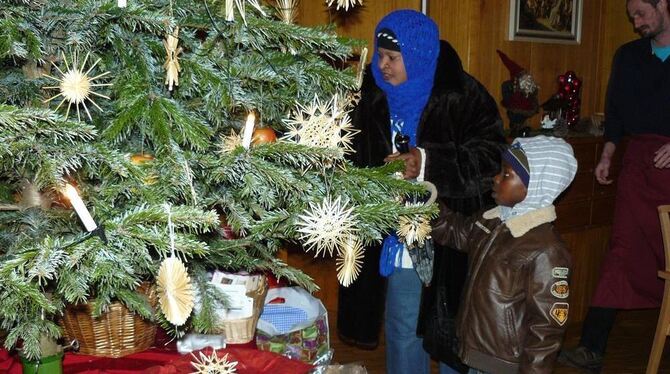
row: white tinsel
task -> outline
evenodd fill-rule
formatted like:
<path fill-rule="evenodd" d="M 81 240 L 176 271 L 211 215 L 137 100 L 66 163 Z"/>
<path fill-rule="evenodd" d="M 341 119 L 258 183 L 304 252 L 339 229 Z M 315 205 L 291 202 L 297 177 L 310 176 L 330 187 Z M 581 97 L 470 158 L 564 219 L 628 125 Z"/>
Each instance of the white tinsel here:
<path fill-rule="evenodd" d="M 328 102 L 322 103 L 316 96 L 309 106 L 298 105 L 291 118 L 283 120 L 287 127 L 286 135 L 282 139 L 308 146 L 335 149 L 339 149 L 345 154 L 353 152 L 351 145 L 353 136 L 360 131 L 353 128 L 347 109 L 351 100 L 348 98 L 344 100 L 336 93 Z"/>
<path fill-rule="evenodd" d="M 323 251 L 325 256 L 326 251 L 332 256 L 333 250 L 345 246 L 348 238 L 357 233 L 356 222 L 356 215 L 353 211 L 353 208 L 348 208 L 346 203 L 342 202 L 340 197 L 333 201 L 327 196 L 320 205 L 311 203 L 306 212 L 298 217 L 298 222 L 295 224 L 299 227 L 297 231 L 301 234 L 300 239 L 308 250 L 316 250 L 315 257 Z"/>

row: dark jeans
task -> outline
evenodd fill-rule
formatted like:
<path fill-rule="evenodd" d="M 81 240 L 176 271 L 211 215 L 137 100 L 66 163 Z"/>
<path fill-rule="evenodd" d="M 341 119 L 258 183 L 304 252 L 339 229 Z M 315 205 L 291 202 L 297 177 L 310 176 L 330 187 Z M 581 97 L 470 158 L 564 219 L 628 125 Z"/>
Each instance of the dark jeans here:
<path fill-rule="evenodd" d="M 580 346 L 584 346 L 593 352 L 602 356 L 604 356 L 610 331 L 614 324 L 616 317 L 617 309 L 613 308 L 590 307 L 588 311 L 582 327 L 582 332 L 580 342 Z"/>

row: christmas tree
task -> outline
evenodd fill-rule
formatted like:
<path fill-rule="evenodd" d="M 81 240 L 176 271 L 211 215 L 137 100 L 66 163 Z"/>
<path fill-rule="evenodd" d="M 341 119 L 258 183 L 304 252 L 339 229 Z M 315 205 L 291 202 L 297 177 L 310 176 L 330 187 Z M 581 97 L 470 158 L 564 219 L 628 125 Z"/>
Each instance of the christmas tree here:
<path fill-rule="evenodd" d="M 67 304 L 91 302 L 96 315 L 104 313 L 112 301 L 118 300 L 137 313 L 177 334 L 190 329 L 207 333 L 217 324 L 215 310 L 225 305 L 226 299 L 207 282 L 211 270 L 267 272 L 313 291 L 317 288 L 308 276 L 277 259 L 276 252 L 284 243 L 297 243 L 316 254 L 337 255 L 341 281 L 346 284 L 355 279 L 363 246 L 382 239 L 403 217 L 412 239 L 435 211 L 435 207 L 402 203 L 404 197 L 425 194 L 425 188 L 393 177 L 403 166 L 394 163 L 375 169 L 357 169 L 345 160 L 353 132 L 346 114 L 357 86 L 356 69 L 344 66 L 360 42 L 337 37 L 330 26 L 310 28 L 292 24 L 285 10 L 272 1 L 260 4 L 257 0 L 155 1 L 129 1 L 123 8 L 115 1 L 84 0 L 78 1 L 0 0 L 0 256 L 0 327 L 8 333 L 4 346 L 11 348 L 21 341 L 25 357 L 40 357 L 40 338 L 61 336 L 57 321 Z M 153 284 L 165 258 L 183 260 L 200 302 L 198 312 L 177 323 L 160 309 L 154 309 L 137 289 L 143 281 Z M 252 126 L 274 128 L 282 138 L 274 142 L 260 136 L 252 143 Z"/>

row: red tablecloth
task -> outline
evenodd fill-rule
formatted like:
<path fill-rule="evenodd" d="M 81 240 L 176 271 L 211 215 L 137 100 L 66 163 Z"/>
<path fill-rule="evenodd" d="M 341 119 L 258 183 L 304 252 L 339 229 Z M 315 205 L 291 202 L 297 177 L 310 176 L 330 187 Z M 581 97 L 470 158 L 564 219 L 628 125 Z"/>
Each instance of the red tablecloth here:
<path fill-rule="evenodd" d="M 151 349 L 146 351 L 116 359 L 68 353 L 64 354 L 63 369 L 64 373 L 98 374 L 102 373 L 117 374 L 145 373 L 152 374 L 166 374 L 189 373 L 193 372 L 192 362 L 194 358 L 190 354 L 182 355 L 175 351 L 162 349 Z M 272 353 L 246 347 L 229 347 L 224 349 L 217 350 L 217 356 L 222 357 L 228 353 L 227 362 L 238 361 L 236 368 L 238 374 L 292 374 L 309 373 L 313 366 Z M 10 355 L 6 350 L 0 349 L 0 373 L 23 374 L 20 362 L 16 355 Z M 211 355 L 212 349 L 207 347 L 201 351 L 207 355 Z M 198 352 L 193 353 L 199 358 Z"/>

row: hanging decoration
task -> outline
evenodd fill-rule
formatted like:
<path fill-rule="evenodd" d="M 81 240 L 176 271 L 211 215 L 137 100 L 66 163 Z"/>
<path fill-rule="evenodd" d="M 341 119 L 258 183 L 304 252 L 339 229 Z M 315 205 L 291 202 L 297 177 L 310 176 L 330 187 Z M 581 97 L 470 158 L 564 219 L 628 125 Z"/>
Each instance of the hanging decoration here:
<path fill-rule="evenodd" d="M 308 146 L 336 149 L 341 150 L 343 154 L 353 153 L 352 138 L 361 131 L 354 129 L 351 123 L 347 108 L 351 100 L 338 99 L 339 95 L 335 94 L 328 102 L 322 103 L 317 96 L 308 106 L 298 105 L 291 118 L 283 120 L 287 127 L 286 134 L 282 139 Z"/>
<path fill-rule="evenodd" d="M 178 26 L 174 28 L 173 34 L 168 34 L 163 42 L 167 54 L 164 66 L 166 73 L 165 85 L 168 85 L 168 90 L 172 91 L 174 86 L 179 86 L 179 73 L 181 70 L 178 59 L 178 55 L 184 50 L 178 46 L 179 40 L 178 38 L 179 30 Z"/>
<path fill-rule="evenodd" d="M 409 247 L 417 245 L 421 248 L 424 244 L 426 239 L 431 233 L 431 227 L 429 217 L 418 215 L 414 217 L 403 216 L 399 217 L 399 225 L 397 231 L 398 236 L 402 238 L 404 243 Z"/>
<path fill-rule="evenodd" d="M 168 321 L 177 326 L 183 325 L 189 317 L 194 306 L 194 302 L 193 287 L 185 266 L 179 258 L 175 257 L 174 230 L 174 226 L 171 219 L 171 207 L 166 203 L 165 207 L 168 214 L 168 227 L 171 250 L 171 256 L 163 261 L 160 267 L 157 278 L 159 304 L 163 313 Z"/>
<path fill-rule="evenodd" d="M 246 14 L 245 3 L 247 2 L 253 7 L 261 13 L 264 18 L 266 14 L 261 7 L 257 0 L 225 0 L 225 17 L 226 21 L 234 21 L 234 9 L 236 6 L 240 15 L 246 26 Z"/>
<path fill-rule="evenodd" d="M 353 207 L 349 208 L 346 203 L 342 202 L 340 197 L 332 201 L 330 197 L 325 197 L 320 205 L 311 203 L 305 214 L 300 215 L 296 224 L 299 227 L 297 231 L 301 234 L 300 239 L 307 248 L 307 250 L 316 250 L 315 256 L 316 258 L 323 250 L 324 256 L 327 251 L 332 256 L 334 249 L 344 247 L 349 239 L 357 233 L 357 228 L 356 215 L 353 211 Z"/>
<path fill-rule="evenodd" d="M 74 52 L 70 60 L 71 66 L 63 52 L 62 57 L 67 72 L 63 72 L 52 60 L 53 65 L 62 76 L 57 78 L 47 74 L 45 76 L 59 83 L 59 86 L 46 86 L 45 89 L 59 89 L 59 93 L 43 102 L 49 102 L 61 96 L 63 97 L 56 109 L 57 111 L 66 100 L 68 103 L 66 114 L 66 120 L 69 115 L 70 109 L 73 104 L 76 108 L 78 120 L 81 120 L 79 105 L 82 105 L 89 119 L 92 120 L 91 116 L 85 101 L 88 101 L 102 112 L 102 109 L 92 100 L 91 95 L 101 97 L 109 100 L 109 97 L 98 93 L 93 90 L 96 87 L 112 86 L 112 83 L 92 83 L 96 80 L 111 73 L 108 71 L 93 77 L 89 77 L 89 74 L 101 60 L 100 58 L 95 61 L 89 69 L 84 72 L 85 67 L 88 61 L 89 53 L 86 54 L 83 62 L 79 64 L 78 54 Z"/>
<path fill-rule="evenodd" d="M 344 246 L 338 252 L 338 256 L 336 260 L 337 278 L 339 282 L 342 286 L 347 287 L 354 281 L 357 279 L 362 267 L 364 252 L 361 242 L 355 237 L 351 236 L 346 241 Z"/>
<path fill-rule="evenodd" d="M 214 373 L 219 374 L 232 374 L 237 373 L 236 365 L 239 363 L 235 361 L 228 362 L 228 353 L 221 357 L 218 356 L 216 350 L 212 350 L 211 355 L 205 355 L 201 350 L 198 357 L 192 354 L 194 361 L 191 363 L 196 372 L 193 373 L 204 374 L 210 374 Z"/>
<path fill-rule="evenodd" d="M 284 23 L 289 24 L 293 24 L 297 16 L 297 9 L 299 0 L 276 0 L 275 8 L 279 17 Z"/>
<path fill-rule="evenodd" d="M 346 11 L 350 10 L 349 9 L 349 8 L 353 8 L 358 5 L 362 5 L 363 1 L 361 0 L 326 0 L 327 5 L 330 7 L 334 4 L 336 4 L 336 10 L 338 10 L 342 8 Z"/>
<path fill-rule="evenodd" d="M 238 134 L 231 130 L 229 135 L 222 135 L 219 144 L 219 153 L 223 154 L 227 154 L 233 151 L 237 147 L 242 145 L 242 135 Z"/>

